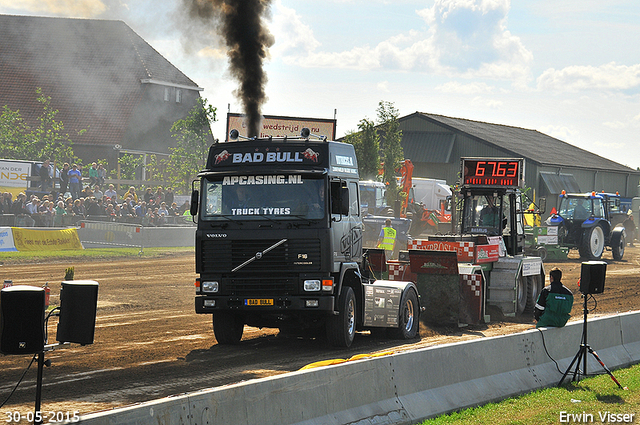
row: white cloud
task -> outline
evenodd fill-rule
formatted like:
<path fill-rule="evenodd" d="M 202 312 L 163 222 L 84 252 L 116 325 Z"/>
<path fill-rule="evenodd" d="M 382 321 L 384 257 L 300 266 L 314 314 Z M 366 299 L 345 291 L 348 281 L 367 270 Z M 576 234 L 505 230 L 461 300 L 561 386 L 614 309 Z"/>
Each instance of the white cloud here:
<path fill-rule="evenodd" d="M 276 41 L 270 50 L 271 57 L 286 56 L 305 56 L 310 52 L 316 49 L 320 44 L 315 38 L 311 29 L 307 24 L 303 23 L 300 17 L 293 9 L 283 6 L 281 1 L 277 0 L 273 6 L 273 24 L 270 29 Z"/>
<path fill-rule="evenodd" d="M 597 67 L 591 66 L 571 66 L 558 70 L 551 68 L 545 71 L 537 78 L 537 87 L 542 90 L 565 91 L 575 92 L 583 90 L 621 90 L 636 89 L 640 88 L 640 64 L 630 66 L 622 65 L 618 65 L 614 62 Z"/>
<path fill-rule="evenodd" d="M 538 131 L 560 140 L 567 142 L 572 143 L 571 140 L 577 140 L 579 135 L 579 131 L 569 126 L 559 125 L 549 125 L 545 126 L 542 126 Z"/>
<path fill-rule="evenodd" d="M 293 23 L 293 32 L 290 28 L 284 44 L 301 47 L 296 53 L 291 49 L 281 49 L 280 53 L 289 55 L 284 60 L 289 64 L 310 67 L 343 68 L 361 70 L 388 70 L 430 73 L 452 77 L 504 79 L 523 82 L 528 76 L 532 54 L 524 46 L 520 40 L 506 29 L 506 20 L 510 5 L 509 0 L 437 0 L 431 8 L 416 11 L 417 15 L 423 18 L 430 27 L 425 31 L 411 29 L 404 33 L 397 34 L 372 46 L 362 45 L 338 52 L 320 50 L 320 45 L 311 32 L 293 10 L 277 5 L 277 21 Z"/>
<path fill-rule="evenodd" d="M 389 82 L 387 81 L 380 81 L 382 82 L 378 82 L 376 86 L 378 90 L 382 92 L 389 93 L 390 91 L 389 86 Z"/>
<path fill-rule="evenodd" d="M 5 7 L 11 9 L 27 11 L 31 13 L 43 13 L 63 16 L 82 17 L 86 18 L 95 17 L 105 12 L 107 8 L 103 2 L 99 0 L 21 0 L 19 3 L 14 0 L 0 0 L 0 7 Z"/>
<path fill-rule="evenodd" d="M 443 93 L 450 93 L 466 95 L 483 94 L 491 93 L 494 88 L 483 82 L 475 82 L 466 84 L 462 84 L 458 82 L 452 81 L 440 85 L 435 87 L 435 91 L 436 90 Z"/>
<path fill-rule="evenodd" d="M 607 122 L 603 122 L 603 126 L 613 129 L 622 129 L 628 126 L 624 123 L 620 121 L 609 121 Z"/>
<path fill-rule="evenodd" d="M 604 148 L 603 151 L 607 151 L 616 150 L 622 149 L 626 147 L 626 143 L 620 142 L 601 142 L 597 141 L 593 143 L 596 147 Z"/>

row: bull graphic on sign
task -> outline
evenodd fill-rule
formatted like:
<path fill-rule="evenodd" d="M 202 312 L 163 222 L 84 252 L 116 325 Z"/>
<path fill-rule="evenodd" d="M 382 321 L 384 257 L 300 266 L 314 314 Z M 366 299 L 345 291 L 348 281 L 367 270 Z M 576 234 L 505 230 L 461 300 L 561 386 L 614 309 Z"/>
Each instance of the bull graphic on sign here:
<path fill-rule="evenodd" d="M 314 151 L 310 148 L 307 148 L 303 153 L 304 158 L 310 160 L 314 162 L 318 162 L 319 154 L 319 153 Z"/>
<path fill-rule="evenodd" d="M 222 162 L 227 160 L 231 155 L 230 154 L 227 150 L 223 150 L 223 151 L 216 155 L 215 158 L 215 163 L 216 165 Z"/>

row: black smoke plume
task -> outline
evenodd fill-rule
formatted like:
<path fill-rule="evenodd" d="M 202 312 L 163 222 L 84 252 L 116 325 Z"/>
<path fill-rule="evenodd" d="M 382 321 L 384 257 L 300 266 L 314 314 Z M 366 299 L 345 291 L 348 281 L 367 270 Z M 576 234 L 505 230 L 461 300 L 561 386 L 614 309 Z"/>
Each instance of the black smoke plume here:
<path fill-rule="evenodd" d="M 265 20 L 270 17 L 270 6 L 271 0 L 185 0 L 190 16 L 198 19 L 217 28 L 226 45 L 230 68 L 230 73 L 239 81 L 239 87 L 233 93 L 241 99 L 247 121 L 247 129 L 249 137 L 259 136 L 259 127 L 261 119 L 261 107 L 266 100 L 265 87 L 267 80 L 266 74 L 263 69 L 263 63 L 268 55 L 268 49 L 274 44 L 274 39 L 265 24 Z"/>

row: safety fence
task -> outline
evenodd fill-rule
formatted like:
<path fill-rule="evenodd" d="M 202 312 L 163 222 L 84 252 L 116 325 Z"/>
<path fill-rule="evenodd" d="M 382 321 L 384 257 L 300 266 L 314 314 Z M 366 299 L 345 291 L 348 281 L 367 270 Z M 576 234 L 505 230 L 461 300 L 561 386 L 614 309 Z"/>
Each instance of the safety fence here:
<path fill-rule="evenodd" d="M 80 222 L 85 221 L 120 223 L 139 225 L 149 227 L 177 226 L 196 227 L 191 215 L 185 215 L 154 217 L 136 217 L 126 216 L 118 217 L 103 215 L 91 215 L 87 216 L 79 215 L 64 215 L 60 216 L 37 214 L 32 215 L 24 214 L 15 215 L 13 214 L 0 214 L 0 226 L 7 227 L 67 227 L 78 226 Z"/>
<path fill-rule="evenodd" d="M 139 254 L 143 254 L 145 237 L 144 232 L 144 226 L 135 224 L 108 222 L 92 221 L 82 221 L 78 230 L 81 242 L 85 248 L 92 248 L 109 246 L 118 247 L 130 247 L 139 248 Z"/>
<path fill-rule="evenodd" d="M 189 226 L 146 226 L 135 223 L 106 222 L 85 220 L 79 223 L 78 235 L 84 248 L 117 247 L 131 247 L 138 248 L 141 255 L 147 247 L 195 247 L 195 227 Z"/>

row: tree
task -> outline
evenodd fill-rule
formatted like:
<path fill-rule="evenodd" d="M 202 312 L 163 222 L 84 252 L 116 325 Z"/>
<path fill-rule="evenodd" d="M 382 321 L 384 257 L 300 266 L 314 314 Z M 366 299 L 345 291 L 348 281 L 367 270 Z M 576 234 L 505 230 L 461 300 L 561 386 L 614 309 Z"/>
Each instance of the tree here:
<path fill-rule="evenodd" d="M 57 163 L 70 162 L 76 162 L 78 158 L 73 154 L 72 141 L 68 133 L 64 133 L 64 124 L 56 119 L 58 111 L 51 106 L 51 97 L 45 95 L 40 87 L 36 91 L 38 103 L 42 106 L 42 112 L 38 117 L 35 127 L 31 128 L 22 117 L 19 111 L 13 111 L 5 104 L 0 119 L 0 154 L 6 159 L 35 160 L 42 160 L 49 159 Z M 82 130 L 77 134 L 81 134 L 86 130 Z"/>
<path fill-rule="evenodd" d="M 216 121 L 216 114 L 217 108 L 207 104 L 207 100 L 203 98 L 198 98 L 197 103 L 185 118 L 175 121 L 171 129 L 172 137 L 176 138 L 176 148 L 170 148 L 170 155 L 168 159 L 164 160 L 153 157 L 147 169 L 154 178 L 168 182 L 181 193 L 188 193 L 190 189 L 190 183 L 205 166 L 210 143 L 213 138 L 210 127 L 211 123 Z"/>
<path fill-rule="evenodd" d="M 138 169 L 143 165 L 143 157 L 139 155 L 124 154 L 118 158 L 118 162 L 120 169 L 120 174 L 119 178 L 126 179 L 135 179 L 135 174 Z"/>
<path fill-rule="evenodd" d="M 373 180 L 377 178 L 380 161 L 380 155 L 379 151 L 380 147 L 379 137 L 374 123 L 365 118 L 358 123 L 359 133 L 351 132 L 345 136 L 345 142 L 354 145 L 356 155 L 361 179 L 366 180 Z"/>
<path fill-rule="evenodd" d="M 33 129 L 33 133 L 34 141 L 31 145 L 31 149 L 36 149 L 32 153 L 32 158 L 38 158 L 42 160 L 49 159 L 56 163 L 73 162 L 77 162 L 77 157 L 74 155 L 71 147 L 72 143 L 69 134 L 63 133 L 64 129 L 64 123 L 55 120 L 58 110 L 52 108 L 51 103 L 51 97 L 44 95 L 41 88 L 37 88 L 36 92 L 38 96 L 37 100 L 42 106 L 43 110 L 42 114 L 38 117 L 38 126 Z M 80 134 L 86 130 L 80 130 Z"/>
<path fill-rule="evenodd" d="M 0 157 L 10 159 L 21 159 L 16 156 L 16 146 L 22 146 L 28 143 L 28 139 L 29 127 L 24 121 L 19 112 L 11 110 L 6 104 L 2 110 L 2 114 L 0 114 Z"/>
<path fill-rule="evenodd" d="M 387 187 L 386 195 L 388 204 L 392 205 L 403 196 L 407 196 L 407 194 L 401 194 L 396 179 L 396 170 L 400 167 L 400 163 L 404 157 L 403 150 L 401 145 L 402 135 L 398 121 L 399 111 L 392 102 L 380 101 L 377 110 L 377 117 L 378 129 L 381 135 L 382 143 L 382 152 L 384 164 L 384 169 L 383 180 Z"/>

